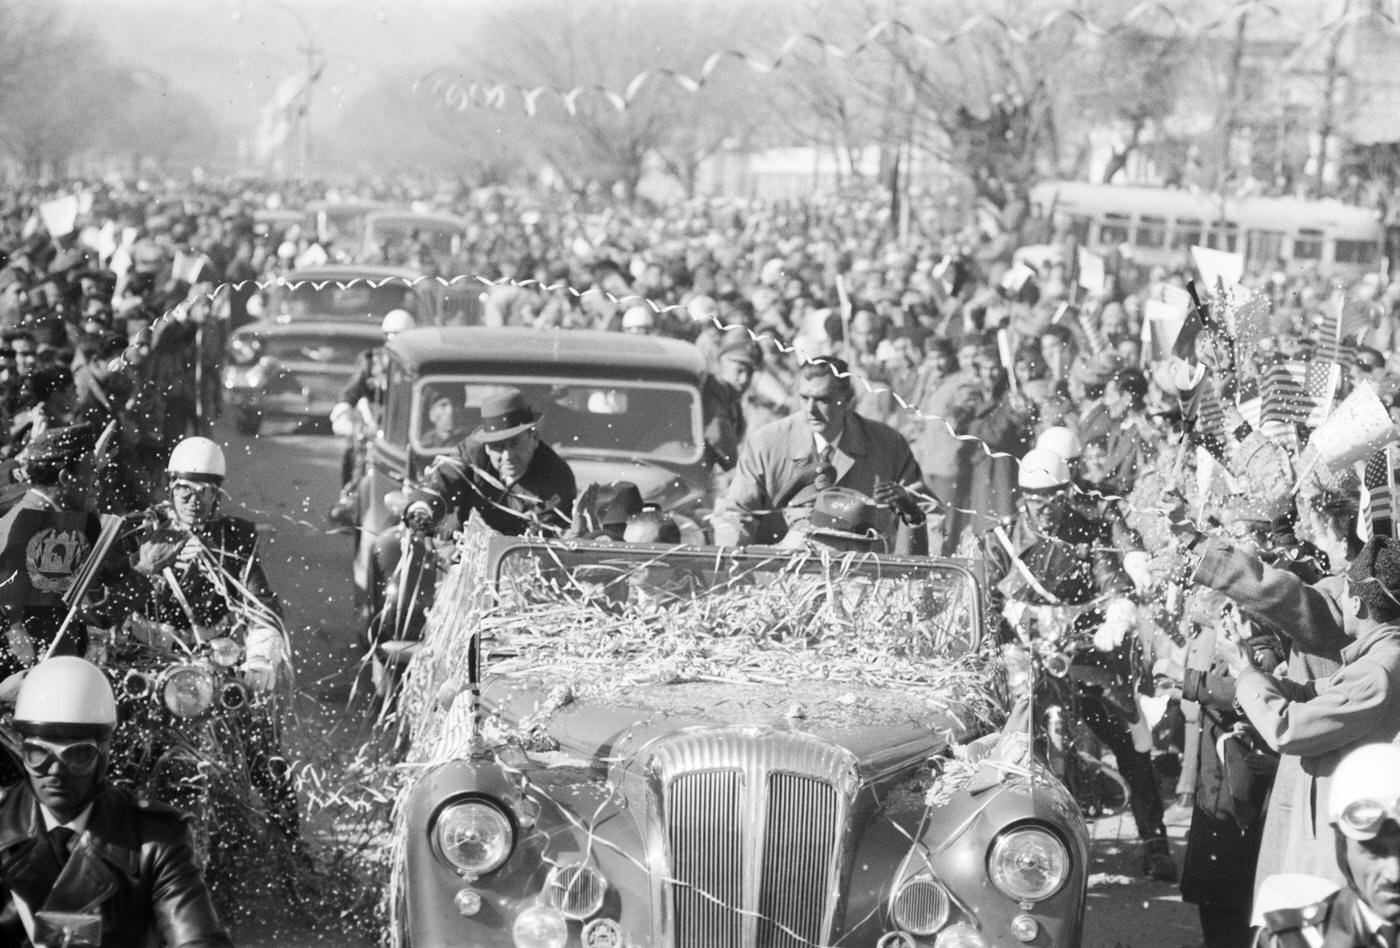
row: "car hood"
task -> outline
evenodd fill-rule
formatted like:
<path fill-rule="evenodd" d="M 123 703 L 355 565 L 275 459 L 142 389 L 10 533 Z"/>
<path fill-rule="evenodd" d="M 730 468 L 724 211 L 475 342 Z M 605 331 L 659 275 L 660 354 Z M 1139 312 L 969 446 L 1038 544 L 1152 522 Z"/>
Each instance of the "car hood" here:
<path fill-rule="evenodd" d="M 702 492 L 703 485 L 690 483 L 680 471 L 681 465 L 674 469 L 655 463 L 606 457 L 584 453 L 574 453 L 564 449 L 559 453 L 569 464 L 580 490 L 592 483 L 606 484 L 616 481 L 629 481 L 636 484 L 646 502 L 655 503 L 669 511 Z"/>
<path fill-rule="evenodd" d="M 511 678 L 494 679 L 483 692 L 483 702 L 509 726 L 538 727 L 544 717 L 549 736 L 567 753 L 580 759 L 613 760 L 632 758 L 654 741 L 685 730 L 742 728 L 763 731 L 800 731 L 849 751 L 857 761 L 862 776 L 871 780 L 905 769 L 975 735 L 957 716 L 942 708 L 911 706 L 907 700 L 891 698 L 886 692 L 837 682 L 784 682 L 780 688 L 770 683 L 734 682 L 686 682 L 638 685 L 614 696 L 582 699 L 544 715 L 540 712 L 558 703 L 545 682 Z"/>

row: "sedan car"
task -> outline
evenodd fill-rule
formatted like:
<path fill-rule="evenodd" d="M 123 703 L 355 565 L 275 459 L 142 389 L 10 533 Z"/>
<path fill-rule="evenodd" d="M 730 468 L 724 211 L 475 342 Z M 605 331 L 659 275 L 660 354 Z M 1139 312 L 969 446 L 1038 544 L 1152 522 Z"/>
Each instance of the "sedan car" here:
<path fill-rule="evenodd" d="M 581 489 L 587 484 L 632 481 L 646 500 L 674 513 L 691 539 L 702 539 L 698 521 L 707 502 L 708 472 L 705 466 L 700 387 L 704 369 L 703 358 L 690 343 L 596 331 L 539 331 L 513 328 L 455 327 L 398 333 L 386 347 L 389 365 L 382 426 L 368 447 L 367 471 L 358 490 L 359 543 L 355 560 L 355 583 L 368 617 L 379 610 L 385 577 L 373 576 L 372 540 L 399 520 L 390 496 L 418 477 L 437 456 L 452 452 L 479 423 L 482 400 L 501 387 L 518 387 L 534 410 L 543 416 L 538 430 L 569 464 Z"/>
<path fill-rule="evenodd" d="M 1071 797 L 1031 755 L 1024 730 L 1001 729 L 1000 676 L 983 649 L 979 585 L 966 562 L 752 548 L 745 551 L 488 538 L 468 531 L 408 675 L 404 697 L 409 736 L 408 780 L 397 799 L 390 914 L 398 943 L 419 946 L 725 948 L 823 946 L 967 948 L 1081 944 L 1089 843 L 1082 817 Z"/>
<path fill-rule="evenodd" d="M 394 309 L 407 309 L 422 324 L 435 324 L 442 298 L 442 285 L 405 268 L 333 265 L 292 271 L 263 293 L 260 319 L 235 331 L 229 338 L 224 380 L 226 402 L 232 408 L 236 427 L 243 434 L 256 434 L 266 419 L 298 420 L 325 419 L 354 373 L 359 353 L 383 343 L 379 327 L 385 314 Z"/>

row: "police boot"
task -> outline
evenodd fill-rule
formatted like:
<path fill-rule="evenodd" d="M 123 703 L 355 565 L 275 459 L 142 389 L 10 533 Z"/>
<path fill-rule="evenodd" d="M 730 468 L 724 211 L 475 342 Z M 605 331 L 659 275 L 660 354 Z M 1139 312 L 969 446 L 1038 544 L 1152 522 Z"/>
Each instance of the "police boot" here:
<path fill-rule="evenodd" d="M 1146 876 L 1155 881 L 1173 883 L 1178 880 L 1178 870 L 1171 852 L 1168 838 L 1155 838 L 1144 841 L 1143 871 Z"/>

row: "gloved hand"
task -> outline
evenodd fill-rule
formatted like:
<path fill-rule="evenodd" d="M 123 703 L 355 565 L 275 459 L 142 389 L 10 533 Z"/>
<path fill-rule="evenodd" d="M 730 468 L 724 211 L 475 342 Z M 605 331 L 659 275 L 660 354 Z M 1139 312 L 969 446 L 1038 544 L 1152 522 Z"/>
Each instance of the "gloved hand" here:
<path fill-rule="evenodd" d="M 349 437 L 354 434 L 355 426 L 354 409 L 347 402 L 339 402 L 334 405 L 329 416 L 333 432 L 337 435 L 343 437 Z"/>
<path fill-rule="evenodd" d="M 158 575 L 166 569 L 175 565 L 181 552 L 190 538 L 188 534 L 182 531 L 164 529 L 155 531 L 149 538 L 140 544 L 135 568 L 138 572 L 148 575 Z"/>
<path fill-rule="evenodd" d="M 18 623 L 11 623 L 6 630 L 6 638 L 8 646 L 11 652 L 21 664 L 27 667 L 35 664 L 36 654 L 35 643 L 29 633 Z"/>
<path fill-rule="evenodd" d="M 894 481 L 878 481 L 874 487 L 873 496 L 877 502 L 892 509 L 907 526 L 921 526 L 925 521 L 925 515 L 913 494 L 904 486 Z"/>

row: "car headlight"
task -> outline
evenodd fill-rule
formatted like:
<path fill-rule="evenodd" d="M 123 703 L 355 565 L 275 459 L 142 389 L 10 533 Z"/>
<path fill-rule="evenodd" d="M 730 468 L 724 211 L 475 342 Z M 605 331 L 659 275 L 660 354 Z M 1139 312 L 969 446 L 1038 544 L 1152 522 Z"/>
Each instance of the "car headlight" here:
<path fill-rule="evenodd" d="M 180 665 L 170 669 L 163 675 L 159 686 L 162 699 L 170 712 L 180 717 L 194 717 L 209 709 L 214 700 L 215 692 L 213 679 L 204 668 L 196 665 Z"/>
<path fill-rule="evenodd" d="M 431 832 L 435 850 L 448 865 L 460 873 L 479 875 L 491 872 L 500 867 L 510 855 L 514 842 L 514 828 L 500 806 L 483 799 L 467 799 L 446 805 L 436 815 Z"/>
<path fill-rule="evenodd" d="M 584 920 L 597 913 L 602 906 L 607 890 L 607 880 L 597 869 L 585 864 L 552 867 L 548 875 L 541 895 L 545 903 L 561 912 L 569 919 Z"/>
<path fill-rule="evenodd" d="M 1001 834 L 992 846 L 988 861 L 988 871 L 993 884 L 1004 894 L 1020 902 L 1032 902 L 1044 899 L 1058 891 L 1068 877 L 1070 865 L 1068 850 L 1057 836 L 1047 830 L 1026 825 Z"/>
<path fill-rule="evenodd" d="M 919 936 L 931 935 L 946 923 L 950 909 L 950 899 L 943 887 L 927 875 L 920 875 L 903 883 L 895 892 L 890 903 L 890 912 L 893 922 L 901 929 Z"/>
<path fill-rule="evenodd" d="M 261 350 L 261 344 L 256 339 L 240 336 L 234 336 L 229 343 L 229 350 L 231 359 L 235 364 L 244 365 L 251 364 L 259 358 Z"/>

